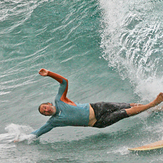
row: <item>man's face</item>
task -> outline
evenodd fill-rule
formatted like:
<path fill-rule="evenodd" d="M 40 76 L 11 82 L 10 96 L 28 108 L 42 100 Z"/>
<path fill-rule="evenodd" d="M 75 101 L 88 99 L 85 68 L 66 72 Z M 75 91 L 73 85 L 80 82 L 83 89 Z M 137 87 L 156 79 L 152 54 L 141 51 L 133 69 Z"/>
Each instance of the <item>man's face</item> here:
<path fill-rule="evenodd" d="M 40 107 L 40 113 L 46 116 L 50 116 L 54 114 L 54 106 L 53 108 L 52 104 L 48 103 L 50 104 L 42 104 Z"/>

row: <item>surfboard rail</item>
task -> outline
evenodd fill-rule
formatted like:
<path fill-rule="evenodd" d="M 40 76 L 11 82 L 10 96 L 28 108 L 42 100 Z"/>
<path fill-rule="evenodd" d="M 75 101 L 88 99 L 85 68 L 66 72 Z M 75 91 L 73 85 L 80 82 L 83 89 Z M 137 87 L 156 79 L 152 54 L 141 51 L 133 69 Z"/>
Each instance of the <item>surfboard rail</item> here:
<path fill-rule="evenodd" d="M 163 148 L 163 140 L 159 140 L 161 141 L 157 141 L 153 143 L 141 146 L 140 147 L 130 148 L 127 150 L 134 151 L 143 151 L 152 150 L 156 149 Z"/>

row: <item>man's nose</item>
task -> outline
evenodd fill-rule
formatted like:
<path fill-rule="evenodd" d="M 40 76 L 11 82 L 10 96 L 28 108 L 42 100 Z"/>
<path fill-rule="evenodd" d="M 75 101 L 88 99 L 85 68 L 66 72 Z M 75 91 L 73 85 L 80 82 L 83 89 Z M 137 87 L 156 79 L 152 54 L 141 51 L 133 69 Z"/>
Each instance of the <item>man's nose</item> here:
<path fill-rule="evenodd" d="M 48 108 L 45 108 L 45 111 L 48 111 Z"/>

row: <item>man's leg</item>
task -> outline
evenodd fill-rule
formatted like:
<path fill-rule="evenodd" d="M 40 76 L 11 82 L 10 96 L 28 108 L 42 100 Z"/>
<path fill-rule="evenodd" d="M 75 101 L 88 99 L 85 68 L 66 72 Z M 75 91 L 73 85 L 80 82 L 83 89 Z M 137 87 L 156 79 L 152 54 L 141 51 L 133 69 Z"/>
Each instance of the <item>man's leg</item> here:
<path fill-rule="evenodd" d="M 125 109 L 128 115 L 131 116 L 132 116 L 139 113 L 144 111 L 159 104 L 163 101 L 163 93 L 159 93 L 159 94 L 156 98 L 156 99 L 149 103 L 145 105 L 137 104 L 139 105 L 133 104 L 131 104 L 131 108 Z"/>
<path fill-rule="evenodd" d="M 130 103 L 131 108 L 132 107 L 136 106 L 140 106 L 144 104 L 132 103 Z"/>

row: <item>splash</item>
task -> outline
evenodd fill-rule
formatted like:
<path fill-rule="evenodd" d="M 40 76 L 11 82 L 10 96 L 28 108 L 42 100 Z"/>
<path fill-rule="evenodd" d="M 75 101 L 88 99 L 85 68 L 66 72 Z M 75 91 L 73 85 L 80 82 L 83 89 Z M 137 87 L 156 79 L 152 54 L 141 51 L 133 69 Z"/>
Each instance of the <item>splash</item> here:
<path fill-rule="evenodd" d="M 121 147 L 118 149 L 112 151 L 108 151 L 107 154 L 113 153 L 116 154 L 125 155 L 129 154 L 129 151 L 127 146 L 122 146 L 124 147 Z"/>
<path fill-rule="evenodd" d="M 162 75 L 163 69 L 162 62 L 163 64 L 163 55 L 162 57 L 163 47 L 162 43 L 163 35 L 163 24 L 161 19 L 163 15 L 160 15 L 162 8 L 160 4 L 162 2 L 153 4 L 151 1 L 139 2 L 124 2 L 101 0 L 100 4 L 103 11 L 103 18 L 102 23 L 103 27 L 103 31 L 101 35 L 102 40 L 101 42 L 101 46 L 104 52 L 102 56 L 108 62 L 108 66 L 115 68 L 118 72 L 122 79 L 128 78 L 134 88 L 135 93 L 141 97 L 142 101 L 149 101 L 153 99 L 159 92 L 163 91 L 163 79 Z"/>
<path fill-rule="evenodd" d="M 26 142 L 30 144 L 34 139 L 35 137 L 36 136 L 32 134 L 28 134 L 30 133 L 34 130 L 31 127 L 23 125 L 13 124 L 14 123 L 8 125 L 8 127 L 7 125 L 5 129 L 7 132 L 8 133 L 0 134 L 0 144 L 4 144 L 9 143 L 16 141 L 22 142 L 23 141 L 28 141 Z"/>

